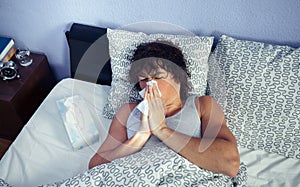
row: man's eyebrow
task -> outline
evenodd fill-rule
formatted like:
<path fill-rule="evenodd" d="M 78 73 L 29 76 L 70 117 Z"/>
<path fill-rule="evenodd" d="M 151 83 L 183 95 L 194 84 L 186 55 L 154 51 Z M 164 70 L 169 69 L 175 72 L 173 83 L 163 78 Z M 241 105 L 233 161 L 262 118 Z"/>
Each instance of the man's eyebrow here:
<path fill-rule="evenodd" d="M 167 72 L 160 70 L 154 70 L 156 71 L 151 71 L 147 73 L 148 72 L 139 72 L 137 75 L 137 77 L 141 77 L 146 78 L 150 76 L 158 76 L 166 74 Z"/>
<path fill-rule="evenodd" d="M 156 71 L 156 73 L 155 71 L 153 75 L 157 76 L 166 75 L 169 73 L 165 71 Z"/>

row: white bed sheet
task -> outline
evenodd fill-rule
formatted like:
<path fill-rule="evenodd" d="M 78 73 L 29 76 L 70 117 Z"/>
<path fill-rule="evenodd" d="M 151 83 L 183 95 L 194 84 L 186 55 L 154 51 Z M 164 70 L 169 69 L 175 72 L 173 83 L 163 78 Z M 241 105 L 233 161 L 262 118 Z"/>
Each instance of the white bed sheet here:
<path fill-rule="evenodd" d="M 87 170 L 88 162 L 91 157 L 98 148 L 105 138 L 109 127 L 110 121 L 102 116 L 102 111 L 106 101 L 110 88 L 109 86 L 103 86 L 68 78 L 58 83 L 23 129 L 17 138 L 10 147 L 0 162 L 0 178 L 5 180 L 6 182 L 15 187 L 21 186 L 28 187 L 51 183 L 65 179 Z M 300 160 L 288 158 L 275 154 L 259 150 L 251 150 L 244 148 L 239 148 L 241 159 L 248 167 L 248 186 L 289 186 L 293 187 L 300 186 Z M 98 142 L 92 145 L 77 151 L 74 151 L 69 141 L 63 122 L 56 105 L 57 100 L 68 97 L 73 95 L 82 95 L 88 104 L 94 120 L 98 125 L 97 127 L 100 134 Z"/>
<path fill-rule="evenodd" d="M 248 177 L 247 186 L 252 187 L 300 187 L 300 159 L 288 158 L 274 153 L 270 153 L 262 150 L 252 150 L 245 148 L 239 148 L 241 159 L 247 166 Z"/>
<path fill-rule="evenodd" d="M 37 185 L 52 183 L 70 177 L 87 170 L 88 166 L 88 162 L 91 157 L 98 148 L 100 144 L 105 138 L 110 121 L 101 115 L 103 107 L 104 107 L 110 87 L 108 86 L 102 86 L 78 80 L 67 78 L 58 83 L 46 98 L 15 140 L 0 162 L 0 178 L 4 179 L 6 182 L 15 187 L 19 186 L 26 187 L 39 186 Z M 89 106 L 91 112 L 100 134 L 98 142 L 92 145 L 77 151 L 73 151 L 72 145 L 69 141 L 64 125 L 56 104 L 57 100 L 68 97 L 74 95 L 82 95 Z"/>

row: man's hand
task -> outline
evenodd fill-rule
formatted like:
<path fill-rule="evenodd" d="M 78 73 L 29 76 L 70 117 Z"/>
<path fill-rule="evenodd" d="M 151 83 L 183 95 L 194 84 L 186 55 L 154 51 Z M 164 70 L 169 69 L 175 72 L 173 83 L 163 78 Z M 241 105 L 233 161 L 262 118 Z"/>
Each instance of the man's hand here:
<path fill-rule="evenodd" d="M 165 110 L 164 105 L 158 90 L 157 86 L 150 86 L 149 88 L 149 92 L 147 96 L 148 100 L 149 112 L 149 126 L 152 133 L 155 134 L 155 133 L 163 128 L 167 127 L 165 120 Z"/>

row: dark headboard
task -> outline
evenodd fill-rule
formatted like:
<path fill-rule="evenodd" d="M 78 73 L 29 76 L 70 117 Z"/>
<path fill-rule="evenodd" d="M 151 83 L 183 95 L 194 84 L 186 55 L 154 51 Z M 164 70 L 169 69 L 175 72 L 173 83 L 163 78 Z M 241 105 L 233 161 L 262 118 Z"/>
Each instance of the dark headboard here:
<path fill-rule="evenodd" d="M 98 27 L 81 24 L 73 23 L 70 30 L 65 33 L 68 43 L 70 51 L 70 59 L 71 77 L 74 78 L 104 85 L 111 85 L 112 75 L 108 49 L 108 40 L 106 34 L 107 29 Z"/>

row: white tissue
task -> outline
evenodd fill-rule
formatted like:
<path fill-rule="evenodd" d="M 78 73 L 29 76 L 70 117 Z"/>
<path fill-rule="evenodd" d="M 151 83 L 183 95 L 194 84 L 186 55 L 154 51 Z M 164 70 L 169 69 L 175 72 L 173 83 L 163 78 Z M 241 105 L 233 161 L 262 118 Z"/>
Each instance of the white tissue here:
<path fill-rule="evenodd" d="M 143 114 L 147 116 L 148 114 L 148 101 L 147 100 L 143 100 L 142 102 L 138 104 L 137 109 L 139 109 Z"/>
<path fill-rule="evenodd" d="M 157 87 L 159 95 L 162 96 L 162 95 L 158 87 L 157 81 L 153 80 L 147 82 L 145 83 L 149 86 L 154 85 Z M 140 94 L 143 99 L 145 94 L 146 89 L 145 87 L 144 89 L 139 92 L 139 94 Z"/>
<path fill-rule="evenodd" d="M 148 114 L 148 102 L 147 100 L 144 100 L 137 106 L 137 110 L 138 108 L 143 114 L 147 116 Z M 154 80 L 152 80 L 145 83 L 149 86 L 152 85 L 156 85 L 157 88 L 160 96 L 162 95 L 158 87 L 158 85 L 156 81 Z M 139 94 L 140 94 L 143 99 L 145 94 L 146 89 L 145 87 L 144 89 L 139 92 Z"/>
<path fill-rule="evenodd" d="M 66 98 L 57 101 L 57 105 L 64 123 L 70 142 L 74 150 L 78 150 L 88 145 L 90 145 L 98 141 L 99 135 L 98 129 L 96 127 L 94 121 L 86 103 L 83 98 L 77 95 Z"/>

